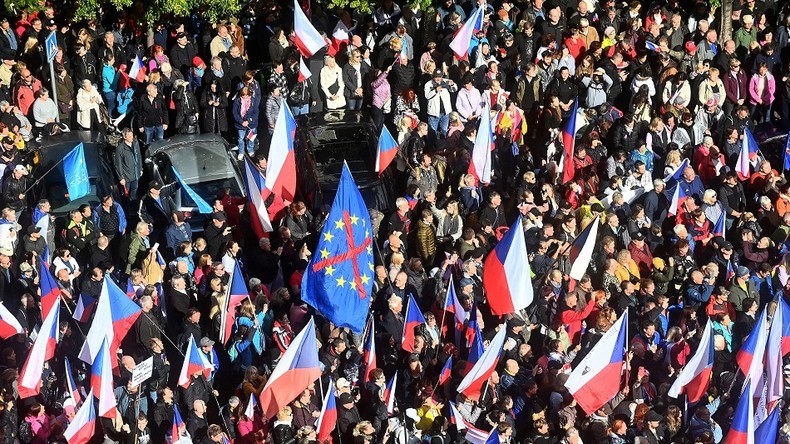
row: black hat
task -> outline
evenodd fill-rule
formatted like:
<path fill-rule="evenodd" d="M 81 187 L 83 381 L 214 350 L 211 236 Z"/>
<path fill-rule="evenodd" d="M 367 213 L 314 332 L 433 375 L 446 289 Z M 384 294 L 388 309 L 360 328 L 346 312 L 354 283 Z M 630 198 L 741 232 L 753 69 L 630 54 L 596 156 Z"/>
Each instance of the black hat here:
<path fill-rule="evenodd" d="M 593 203 L 590 208 L 592 212 L 604 212 L 605 210 L 603 206 L 599 203 Z"/>
<path fill-rule="evenodd" d="M 659 422 L 663 420 L 663 417 L 659 414 L 653 410 L 650 410 L 647 414 L 645 419 L 647 422 L 651 422 L 656 421 L 654 422 Z"/>
<path fill-rule="evenodd" d="M 212 218 L 218 221 L 225 221 L 226 219 L 225 214 L 221 212 L 216 212 L 212 214 Z"/>
<path fill-rule="evenodd" d="M 179 39 L 188 37 L 188 35 L 184 32 L 179 32 L 176 37 Z"/>
<path fill-rule="evenodd" d="M 645 239 L 645 238 L 644 234 L 640 231 L 639 231 L 632 234 L 632 240 L 639 241 L 644 241 Z"/>
<path fill-rule="evenodd" d="M 434 78 L 439 77 L 443 77 L 444 75 L 443 71 L 440 69 L 435 69 L 433 73 L 433 76 Z"/>
<path fill-rule="evenodd" d="M 721 244 L 721 249 L 728 249 L 732 250 L 733 248 L 732 242 L 726 241 Z"/>
<path fill-rule="evenodd" d="M 339 397 L 340 404 L 342 405 L 349 404 L 353 404 L 354 402 L 354 397 L 349 393 L 342 393 Z"/>
<path fill-rule="evenodd" d="M 2 143 L 4 144 L 13 145 L 14 143 L 13 139 L 12 139 L 9 137 L 5 137 L 2 139 Z"/>
<path fill-rule="evenodd" d="M 526 322 L 522 319 L 518 317 L 513 317 L 507 321 L 507 324 L 508 328 L 522 327 L 526 325 Z"/>
<path fill-rule="evenodd" d="M 41 227 L 40 226 L 32 225 L 30 226 L 29 226 L 27 230 L 28 234 L 38 233 L 41 231 Z"/>
<path fill-rule="evenodd" d="M 155 180 L 153 180 L 149 182 L 149 189 L 153 189 L 160 190 L 163 188 L 163 185 L 161 181 Z"/>
<path fill-rule="evenodd" d="M 54 19 L 44 19 L 42 22 L 43 26 L 46 27 L 56 26 L 57 25 Z"/>

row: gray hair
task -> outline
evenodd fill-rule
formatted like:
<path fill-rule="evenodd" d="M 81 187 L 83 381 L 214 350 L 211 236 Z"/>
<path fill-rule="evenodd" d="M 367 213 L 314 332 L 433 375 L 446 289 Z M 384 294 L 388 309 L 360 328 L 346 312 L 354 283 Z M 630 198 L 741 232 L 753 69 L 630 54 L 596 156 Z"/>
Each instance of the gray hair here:
<path fill-rule="evenodd" d="M 653 180 L 653 184 L 654 188 L 657 188 L 665 185 L 665 183 L 663 179 L 658 178 Z"/>

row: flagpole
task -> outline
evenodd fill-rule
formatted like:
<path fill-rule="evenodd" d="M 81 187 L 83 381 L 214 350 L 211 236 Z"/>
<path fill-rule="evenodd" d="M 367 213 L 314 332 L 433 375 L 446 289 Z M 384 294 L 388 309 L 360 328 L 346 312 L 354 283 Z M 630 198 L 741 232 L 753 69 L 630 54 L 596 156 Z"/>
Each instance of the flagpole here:
<path fill-rule="evenodd" d="M 441 372 L 440 375 L 435 385 L 433 386 L 431 394 L 433 395 L 438 388 L 440 384 L 441 378 Z M 447 362 L 448 361 L 445 361 L 445 366 Z M 448 360 L 452 358 L 450 357 L 449 357 Z M 437 354 L 438 356 L 438 353 Z"/>
<path fill-rule="evenodd" d="M 445 297 L 444 302 L 442 306 L 442 315 L 440 324 L 438 324 L 439 330 L 439 336 L 440 342 L 442 339 L 442 330 L 445 324 L 447 309 L 446 311 L 449 294 L 448 296 L 449 285 L 448 288 L 445 292 Z M 438 344 L 434 360 L 438 358 L 440 348 L 440 344 Z M 449 278 L 452 279 L 452 276 Z M 440 271 L 441 273 L 441 268 Z"/>
<path fill-rule="evenodd" d="M 25 190 L 22 194 L 26 194 L 33 188 L 45 177 L 63 162 L 67 156 L 64 156 L 59 160 L 50 168 L 42 175 L 34 181 L 32 185 Z"/>
<path fill-rule="evenodd" d="M 78 322 L 74 321 L 74 325 L 83 337 L 83 339 L 87 338 L 86 334 L 82 331 L 80 327 Z M 66 307 L 66 308 L 73 320 L 74 316 L 73 313 L 71 309 L 68 304 L 64 301 L 62 305 Z M 63 298 L 61 296 L 59 299 Z M 57 302 L 60 304 L 60 301 Z"/>

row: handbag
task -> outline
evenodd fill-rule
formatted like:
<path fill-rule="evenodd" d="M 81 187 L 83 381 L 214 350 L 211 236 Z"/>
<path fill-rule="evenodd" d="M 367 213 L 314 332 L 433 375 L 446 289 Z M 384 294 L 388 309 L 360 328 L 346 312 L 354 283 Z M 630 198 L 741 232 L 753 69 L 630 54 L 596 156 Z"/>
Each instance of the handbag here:
<path fill-rule="evenodd" d="M 70 104 L 66 102 L 58 102 L 58 108 L 60 113 L 63 114 L 70 114 L 73 110 L 73 105 Z"/>

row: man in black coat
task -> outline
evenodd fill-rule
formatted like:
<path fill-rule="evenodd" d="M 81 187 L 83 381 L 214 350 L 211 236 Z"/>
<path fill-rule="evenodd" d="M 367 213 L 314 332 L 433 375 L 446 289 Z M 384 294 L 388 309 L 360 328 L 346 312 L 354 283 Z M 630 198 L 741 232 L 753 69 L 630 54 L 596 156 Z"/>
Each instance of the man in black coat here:
<path fill-rule="evenodd" d="M 222 246 L 233 239 L 231 232 L 231 228 L 227 224 L 225 214 L 220 212 L 213 213 L 211 222 L 206 228 L 204 232 L 204 237 L 207 243 L 207 250 L 211 257 L 218 260 L 219 259 Z"/>
<path fill-rule="evenodd" d="M 192 42 L 190 42 L 186 33 L 182 32 L 177 34 L 176 43 L 170 51 L 170 61 L 173 68 L 180 71 L 186 79 L 192 65 L 192 61 L 195 56 L 197 56 L 197 51 Z"/>
<path fill-rule="evenodd" d="M 140 220 L 154 226 L 151 235 L 164 245 L 165 235 L 166 230 L 170 223 L 173 212 L 177 210 L 176 204 L 170 196 L 161 194 L 164 187 L 160 181 L 155 180 L 150 182 L 148 192 L 140 202 L 139 213 Z"/>
<path fill-rule="evenodd" d="M 355 425 L 361 421 L 361 417 L 355 403 L 354 397 L 349 393 L 342 393 L 339 398 L 337 413 L 338 417 L 338 428 L 339 434 L 350 442 L 353 441 L 352 433 Z"/>
<path fill-rule="evenodd" d="M 26 208 L 26 194 L 28 186 L 28 182 L 26 177 L 28 172 L 24 165 L 16 165 L 12 171 L 3 182 L 2 198 L 4 205 L 16 211 L 17 215 L 17 220 L 22 220 L 22 214 Z"/>
<path fill-rule="evenodd" d="M 189 434 L 193 442 L 200 443 L 207 436 L 208 422 L 205 416 L 206 412 L 206 401 L 198 399 L 193 401 L 193 403 L 188 403 L 192 408 L 189 414 L 186 427 Z M 198 384 L 193 377 L 193 379 L 191 387 Z"/>

